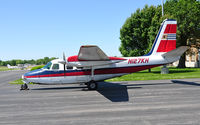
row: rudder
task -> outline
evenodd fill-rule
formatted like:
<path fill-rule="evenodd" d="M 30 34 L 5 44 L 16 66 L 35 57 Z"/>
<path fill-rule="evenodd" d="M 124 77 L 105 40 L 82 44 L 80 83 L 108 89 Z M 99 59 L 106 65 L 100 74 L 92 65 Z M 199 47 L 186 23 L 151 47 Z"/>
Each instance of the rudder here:
<path fill-rule="evenodd" d="M 170 51 L 176 49 L 176 37 L 177 25 L 177 21 L 173 19 L 165 19 L 161 25 L 161 26 L 154 42 L 153 46 L 151 50 L 147 55 L 158 54 L 162 54 Z"/>

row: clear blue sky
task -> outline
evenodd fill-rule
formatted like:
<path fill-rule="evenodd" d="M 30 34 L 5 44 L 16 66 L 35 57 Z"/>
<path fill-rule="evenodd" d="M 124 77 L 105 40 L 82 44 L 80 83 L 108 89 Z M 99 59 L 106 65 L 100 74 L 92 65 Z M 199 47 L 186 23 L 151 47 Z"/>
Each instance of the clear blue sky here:
<path fill-rule="evenodd" d="M 121 56 L 119 51 L 120 41 L 119 37 L 120 35 L 120 29 L 126 20 L 131 14 L 135 12 L 137 8 L 143 8 L 145 4 L 152 5 L 156 5 L 161 4 L 161 0 L 92 0 L 0 0 L 0 60 L 23 59 L 37 59 L 42 58 L 46 56 L 51 57 L 62 57 L 62 53 L 65 52 L 67 56 L 75 55 L 78 53 L 80 45 L 97 45 L 109 56 Z"/>

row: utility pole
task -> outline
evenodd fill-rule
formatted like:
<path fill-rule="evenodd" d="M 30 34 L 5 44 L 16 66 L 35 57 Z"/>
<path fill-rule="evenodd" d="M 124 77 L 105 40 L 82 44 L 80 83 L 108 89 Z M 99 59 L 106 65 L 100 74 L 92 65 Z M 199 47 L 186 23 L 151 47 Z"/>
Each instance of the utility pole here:
<path fill-rule="evenodd" d="M 164 0 L 161 0 L 162 4 L 162 18 L 164 15 Z"/>
<path fill-rule="evenodd" d="M 169 72 L 168 67 L 167 69 L 167 65 L 163 65 L 163 67 L 161 69 L 161 74 L 168 74 Z M 164 0 L 161 0 L 162 4 L 162 18 L 164 15 Z"/>

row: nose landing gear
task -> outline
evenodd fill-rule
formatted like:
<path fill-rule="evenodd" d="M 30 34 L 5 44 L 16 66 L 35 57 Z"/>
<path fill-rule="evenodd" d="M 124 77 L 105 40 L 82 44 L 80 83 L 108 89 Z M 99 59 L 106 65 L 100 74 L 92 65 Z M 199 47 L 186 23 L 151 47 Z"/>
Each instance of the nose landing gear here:
<path fill-rule="evenodd" d="M 26 83 L 21 85 L 21 89 L 19 90 L 29 90 L 28 85 Z"/>

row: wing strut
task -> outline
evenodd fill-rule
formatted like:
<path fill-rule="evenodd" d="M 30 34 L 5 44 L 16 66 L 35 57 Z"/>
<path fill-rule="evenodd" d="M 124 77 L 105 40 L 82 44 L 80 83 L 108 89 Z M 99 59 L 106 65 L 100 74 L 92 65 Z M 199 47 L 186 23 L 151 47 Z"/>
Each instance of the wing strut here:
<path fill-rule="evenodd" d="M 64 65 L 64 75 L 65 77 L 66 70 L 66 59 L 64 51 L 63 53 L 63 59 L 65 62 L 63 65 Z"/>
<path fill-rule="evenodd" d="M 95 70 L 93 66 L 91 68 L 91 80 L 94 80 L 94 70 Z"/>

